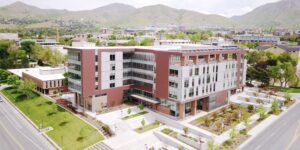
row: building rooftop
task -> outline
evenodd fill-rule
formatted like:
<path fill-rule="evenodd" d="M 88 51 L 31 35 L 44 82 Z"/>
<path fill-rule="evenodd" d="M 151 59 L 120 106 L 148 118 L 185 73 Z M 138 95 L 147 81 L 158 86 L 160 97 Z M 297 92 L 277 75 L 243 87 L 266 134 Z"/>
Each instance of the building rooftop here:
<path fill-rule="evenodd" d="M 180 52 L 186 52 L 198 50 L 199 51 L 219 50 L 236 50 L 241 49 L 236 47 L 227 48 L 219 46 L 210 45 L 192 44 L 177 44 L 175 45 L 168 45 L 150 46 L 124 46 L 106 47 L 65 47 L 65 49 L 69 49 L 86 50 L 97 50 L 95 49 L 102 50 L 100 49 L 107 50 L 112 50 L 117 49 L 121 50 L 136 49 L 141 49 L 157 51 L 161 51 Z"/>
<path fill-rule="evenodd" d="M 54 68 L 52 67 L 39 67 L 37 68 L 27 68 L 17 69 L 13 69 L 7 70 L 10 72 L 20 77 L 22 77 L 22 74 L 25 73 L 29 75 L 42 81 L 46 81 L 57 80 L 64 79 L 63 73 L 64 74 L 66 72 L 66 68 L 64 67 L 58 67 Z"/>
<path fill-rule="evenodd" d="M 14 40 L 18 41 L 19 39 L 18 34 L 16 33 L 0 33 L 0 39 Z"/>

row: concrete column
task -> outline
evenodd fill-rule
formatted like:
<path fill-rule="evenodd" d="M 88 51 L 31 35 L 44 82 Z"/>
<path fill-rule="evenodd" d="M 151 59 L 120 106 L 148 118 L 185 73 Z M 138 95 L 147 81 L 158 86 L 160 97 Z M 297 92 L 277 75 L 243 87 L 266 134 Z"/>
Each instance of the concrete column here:
<path fill-rule="evenodd" d="M 191 113 L 192 115 L 196 115 L 197 111 L 197 100 L 193 101 L 191 103 Z"/>
<path fill-rule="evenodd" d="M 185 104 L 183 103 L 182 105 L 180 102 L 179 107 L 179 117 L 180 119 L 184 119 L 185 117 Z"/>

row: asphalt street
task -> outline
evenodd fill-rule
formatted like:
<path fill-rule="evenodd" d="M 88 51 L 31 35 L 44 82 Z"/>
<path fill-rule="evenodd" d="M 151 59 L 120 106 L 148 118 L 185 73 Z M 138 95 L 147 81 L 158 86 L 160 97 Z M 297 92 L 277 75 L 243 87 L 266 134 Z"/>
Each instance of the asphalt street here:
<path fill-rule="evenodd" d="M 263 131 L 256 136 L 255 138 L 245 145 L 242 149 L 245 150 L 300 150 L 300 103 L 297 103 L 296 105 L 289 110 L 268 127 Z M 300 94 L 296 95 L 293 96 L 298 100 L 296 101 L 300 101 Z"/>
<path fill-rule="evenodd" d="M 5 100 L 3 101 L 5 102 L 0 102 L 0 149 L 3 150 L 54 150 L 55 148 L 47 141 L 45 137 L 40 134 L 26 119 Z M 3 100 L 5 98 L 4 97 L 0 95 L 1 96 Z"/>

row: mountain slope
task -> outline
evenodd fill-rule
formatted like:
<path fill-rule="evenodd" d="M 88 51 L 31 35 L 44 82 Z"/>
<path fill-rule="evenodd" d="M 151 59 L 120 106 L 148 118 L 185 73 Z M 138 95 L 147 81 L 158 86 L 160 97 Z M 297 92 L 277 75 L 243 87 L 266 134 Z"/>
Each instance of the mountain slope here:
<path fill-rule="evenodd" d="M 250 25 L 254 27 L 288 27 L 293 28 L 300 27 L 300 0 L 281 0 L 281 1 L 274 3 L 267 4 L 257 8 L 250 12 L 242 16 L 234 17 L 232 18 L 235 20 L 244 25 Z"/>
<path fill-rule="evenodd" d="M 42 9 L 22 3 L 23 2 L 17 2 L 7 6 L 0 7 L 0 18 L 16 19 L 20 19 L 39 20 L 38 24 L 39 23 L 47 22 L 51 21 L 54 22 L 58 20 L 66 21 L 73 20 L 71 21 L 87 22 L 91 23 L 95 25 L 108 26 L 140 27 L 151 25 L 161 25 L 172 24 L 185 25 L 194 27 L 205 26 L 210 26 L 231 27 L 237 24 L 235 22 L 227 18 L 217 15 L 207 15 L 192 11 L 175 9 L 162 5 L 157 5 L 149 6 L 137 9 L 131 6 L 117 3 L 97 8 L 92 10 L 78 11 L 57 10 L 53 9 Z"/>

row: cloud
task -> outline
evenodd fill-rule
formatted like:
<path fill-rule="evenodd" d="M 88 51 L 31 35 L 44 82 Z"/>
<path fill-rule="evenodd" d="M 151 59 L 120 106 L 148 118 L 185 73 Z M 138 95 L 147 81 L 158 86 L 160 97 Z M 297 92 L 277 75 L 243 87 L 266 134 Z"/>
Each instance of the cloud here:
<path fill-rule="evenodd" d="M 200 12 L 205 13 L 213 14 L 217 14 L 229 17 L 236 15 L 241 15 L 250 11 L 261 5 L 268 3 L 280 1 L 278 0 L 47 0 L 49 1 L 43 0 L 18 0 L 28 4 L 43 8 L 65 9 L 72 10 L 86 10 L 95 8 L 113 3 L 122 3 L 126 4 L 131 5 L 138 8 L 150 5 L 161 4 L 168 5 L 168 6 L 180 9 L 186 9 Z M 17 0 L 0 0 L 1 2 L 0 6 L 7 5 L 16 1 Z"/>

